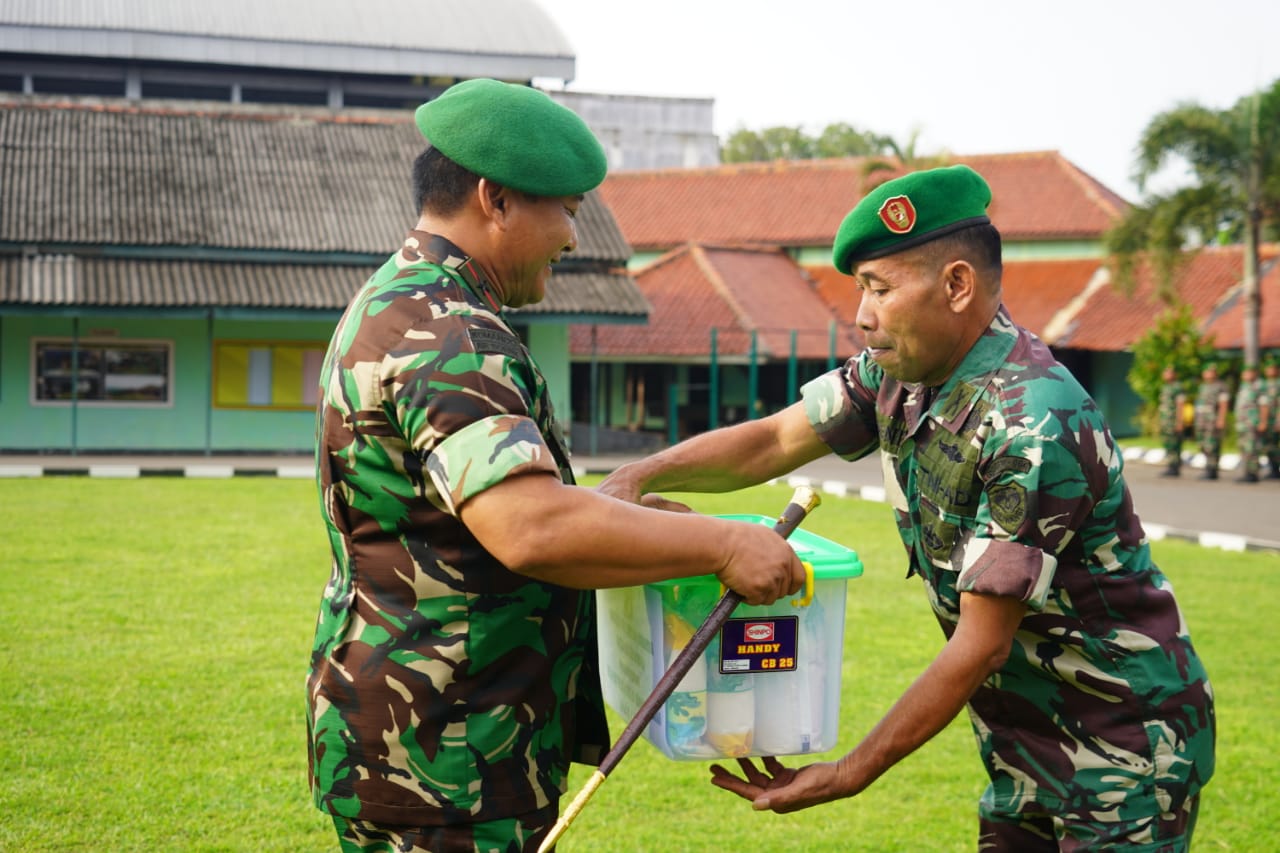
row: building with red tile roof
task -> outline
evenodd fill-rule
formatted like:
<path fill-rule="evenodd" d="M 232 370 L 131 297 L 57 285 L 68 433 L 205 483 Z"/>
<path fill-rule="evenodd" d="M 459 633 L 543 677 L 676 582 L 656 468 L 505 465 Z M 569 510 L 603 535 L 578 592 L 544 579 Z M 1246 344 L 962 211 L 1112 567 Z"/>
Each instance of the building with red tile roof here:
<path fill-rule="evenodd" d="M 1202 332 L 1220 349 L 1239 349 L 1243 335 L 1242 291 L 1243 251 L 1240 246 L 1212 246 L 1187 254 L 1175 273 L 1171 289 L 1181 301 L 1189 305 L 1194 316 L 1203 318 Z M 1127 350 L 1149 329 L 1153 321 L 1170 303 L 1158 295 L 1153 273 L 1144 268 L 1139 270 L 1132 293 L 1127 295 L 1108 285 L 1093 292 L 1058 333 L 1047 339 L 1053 346 L 1099 352 Z M 1263 303 L 1280 307 L 1280 292 L 1274 291 L 1280 284 L 1280 273 L 1275 270 L 1275 260 L 1280 253 L 1280 246 L 1264 246 L 1261 253 L 1264 273 L 1261 284 L 1276 294 L 1269 302 L 1264 294 Z M 1268 333 L 1262 334 L 1261 347 L 1280 347 L 1280 311 L 1274 310 L 1266 316 Z"/>
<path fill-rule="evenodd" d="M 636 253 L 656 253 L 687 242 L 777 246 L 828 250 L 842 218 L 868 190 L 899 174 L 900 170 L 870 170 L 875 161 L 868 158 L 835 159 L 733 164 L 707 169 L 674 169 L 612 172 L 599 191 Z M 1098 237 L 1128 204 L 1054 151 L 1013 154 L 979 155 L 954 158 L 984 174 L 993 190 L 990 218 L 1009 243 L 1085 241 L 1095 247 Z"/>
<path fill-rule="evenodd" d="M 1280 350 L 1280 245 L 1262 246 L 1259 279 L 1259 292 L 1262 308 L 1259 319 L 1259 347 L 1263 350 Z M 1236 282 L 1218 299 L 1203 332 L 1219 350 L 1244 350 L 1244 297 L 1242 284 Z"/>
<path fill-rule="evenodd" d="M 760 399 L 765 406 L 795 397 L 799 383 L 835 366 L 861 349 L 861 341 L 848 335 L 853 326 L 839 323 L 807 274 L 779 247 L 694 245 L 677 246 L 634 275 L 637 284 L 653 308 L 647 325 L 609 326 L 574 325 L 571 330 L 570 349 L 579 359 L 605 363 L 607 389 L 600 399 L 610 406 L 609 424 L 658 430 L 668 425 L 669 391 L 678 374 L 680 434 L 698 431 L 747 415 L 747 400 Z M 576 388 L 591 382 L 588 376 L 574 376 Z"/>
<path fill-rule="evenodd" d="M 900 172 L 874 169 L 866 157 L 611 173 L 599 191 L 634 252 L 631 264 L 639 287 L 654 308 L 647 326 L 579 328 L 571 331 L 571 353 L 579 363 L 591 357 L 606 364 L 615 385 L 634 392 L 643 373 L 648 418 L 627 420 L 630 426 L 663 424 L 667 409 L 695 430 L 706 425 L 683 417 L 662 389 L 676 387 L 679 400 L 718 384 L 722 406 L 742 414 L 748 411 L 746 394 L 760 393 L 758 410 L 773 411 L 793 399 L 793 384 L 779 381 L 779 371 L 808 376 L 825 369 L 831 358 L 813 350 L 822 342 L 821 326 L 834 320 L 836 332 L 825 336 L 840 360 L 860 350 L 862 341 L 855 324 L 860 295 L 852 280 L 830 267 L 830 248 L 840 221 L 866 191 Z M 1101 236 L 1127 210 L 1127 202 L 1054 151 L 955 157 L 982 173 L 994 191 L 989 213 L 1005 243 L 1004 301 L 1015 320 L 1044 339 L 1096 398 L 1119 434 L 1128 434 L 1138 400 L 1128 385 L 1129 350 L 1164 308 L 1148 271 L 1140 268 L 1132 294 L 1123 294 L 1112 284 Z M 1238 292 L 1242 267 L 1239 246 L 1190 253 L 1173 286 L 1224 349 L 1239 347 L 1241 322 Z M 1280 310 L 1264 317 L 1263 347 L 1280 346 Z M 757 374 L 754 383 L 741 377 L 750 360 L 745 342 L 755 331 Z M 779 347 L 777 328 L 798 329 L 796 351 Z M 1268 294 L 1280 288 L 1280 270 L 1265 281 Z M 825 321 L 813 308 L 819 302 L 826 309 Z M 1268 301 L 1264 305 L 1280 306 L 1280 294 Z M 709 380 L 712 371 L 723 375 L 718 383 Z M 717 352 L 709 351 L 714 328 Z"/>
<path fill-rule="evenodd" d="M 793 332 L 797 357 L 810 360 L 826 360 L 831 353 L 831 329 L 837 325 L 829 307 L 817 293 L 809 276 L 778 248 L 710 246 L 691 243 L 668 252 L 634 276 L 653 308 L 648 324 L 621 326 L 598 338 L 596 353 L 603 357 L 647 360 L 658 354 L 666 361 L 692 360 L 704 363 L 711 353 L 710 329 L 717 329 L 718 356 L 722 361 L 742 363 L 750 353 L 752 332 L 756 334 L 755 352 L 766 359 L 787 359 L 791 353 Z M 570 338 L 575 352 L 590 347 L 589 326 L 574 325 Z M 837 332 L 836 356 L 842 359 L 858 351 L 860 344 L 843 335 L 844 330 Z"/>

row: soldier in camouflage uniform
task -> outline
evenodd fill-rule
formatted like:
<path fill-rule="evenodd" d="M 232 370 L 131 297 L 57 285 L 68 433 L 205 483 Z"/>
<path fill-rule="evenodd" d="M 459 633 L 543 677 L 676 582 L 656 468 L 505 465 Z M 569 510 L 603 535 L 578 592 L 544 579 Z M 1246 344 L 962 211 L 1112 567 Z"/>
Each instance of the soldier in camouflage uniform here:
<path fill-rule="evenodd" d="M 543 376 L 501 310 L 541 300 L 552 263 L 577 246 L 575 216 L 585 194 L 605 177 L 604 151 L 577 116 L 534 89 L 487 80 L 461 82 L 419 109 L 416 120 L 430 143 L 413 167 L 421 217 L 403 245 L 353 298 L 335 332 L 325 361 L 317 420 L 317 478 L 333 561 L 319 613 L 308 681 L 309 766 L 314 803 L 332 815 L 343 851 L 534 851 L 555 822 L 570 760 L 596 764 L 609 746 L 595 656 L 594 594 L 583 590 L 713 573 L 749 600 L 762 604 L 799 589 L 805 573 L 789 544 L 765 526 L 638 507 L 574 485 L 568 455 Z"/>
<path fill-rule="evenodd" d="M 1162 373 L 1163 380 L 1158 405 L 1159 428 L 1166 454 L 1166 469 L 1161 476 L 1176 477 L 1180 475 L 1182 445 L 1184 432 L 1183 417 L 1183 408 L 1186 396 L 1178 379 L 1176 369 L 1172 366 L 1167 366 Z"/>
<path fill-rule="evenodd" d="M 1202 369 L 1201 377 L 1202 381 L 1197 393 L 1195 404 L 1195 428 L 1196 440 L 1203 455 L 1205 467 L 1199 479 L 1218 480 L 1221 450 L 1230 399 L 1230 393 L 1226 383 L 1219 379 L 1217 365 L 1209 364 Z"/>
<path fill-rule="evenodd" d="M 1257 483 L 1259 479 L 1259 457 L 1264 439 L 1264 391 L 1255 366 L 1247 366 L 1243 368 L 1235 400 L 1235 425 L 1240 458 L 1243 471 L 1236 481 L 1246 483 Z"/>
<path fill-rule="evenodd" d="M 1263 408 L 1264 438 L 1262 451 L 1268 459 L 1267 479 L 1280 479 L 1280 363 L 1273 358 L 1267 361 L 1264 366 L 1264 376 L 1262 380 L 1263 394 Z"/>
<path fill-rule="evenodd" d="M 625 499 L 665 488 L 718 491 L 781 475 L 831 451 L 850 461 L 879 450 L 911 575 L 918 576 L 947 641 L 937 657 L 867 737 L 842 759 L 789 769 L 773 758 L 739 761 L 740 776 L 713 766 L 713 783 L 754 801 L 754 808 L 788 812 L 856 794 L 942 729 L 966 704 L 990 783 L 979 805 L 982 850 L 1187 850 L 1202 788 L 1213 772 L 1215 724 L 1212 690 L 1168 581 L 1155 565 L 1122 474 L 1123 460 L 1095 403 L 1037 337 L 1015 325 L 1000 300 L 1000 236 L 985 214 L 991 193 L 982 177 L 962 165 L 901 176 L 871 191 L 844 220 L 835 240 L 833 263 L 862 289 L 857 321 L 869 347 L 842 367 L 803 386 L 802 401 L 771 417 L 708 433 L 616 470 L 600 487 Z"/>

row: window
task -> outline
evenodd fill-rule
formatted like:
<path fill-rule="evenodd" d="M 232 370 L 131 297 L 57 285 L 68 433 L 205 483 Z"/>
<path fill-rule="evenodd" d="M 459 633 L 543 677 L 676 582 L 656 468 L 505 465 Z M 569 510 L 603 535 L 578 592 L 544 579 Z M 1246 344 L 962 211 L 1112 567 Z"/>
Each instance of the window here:
<path fill-rule="evenodd" d="M 326 345 L 300 342 L 281 343 L 230 341 L 215 342 L 214 387 L 214 406 L 224 408 L 302 409 L 312 408 L 317 404 L 320 372 Z"/>
<path fill-rule="evenodd" d="M 299 88 L 271 88 L 263 86 L 243 86 L 241 90 L 241 99 L 243 103 L 293 104 L 326 106 L 328 102 L 328 88 L 310 90 Z"/>
<path fill-rule="evenodd" d="M 96 76 L 58 76 L 35 74 L 32 79 L 34 91 L 39 94 L 91 95 L 110 97 L 124 97 L 126 92 L 123 74 L 117 79 L 106 79 Z"/>
<path fill-rule="evenodd" d="M 222 101 L 231 101 L 231 85 L 183 83 L 175 83 L 143 79 L 141 86 L 141 98 L 172 99 L 188 99 Z"/>
<path fill-rule="evenodd" d="M 172 342 L 82 340 L 77 343 L 69 339 L 34 341 L 34 399 L 36 403 L 68 404 L 72 401 L 101 404 L 170 404 L 172 397 Z"/>

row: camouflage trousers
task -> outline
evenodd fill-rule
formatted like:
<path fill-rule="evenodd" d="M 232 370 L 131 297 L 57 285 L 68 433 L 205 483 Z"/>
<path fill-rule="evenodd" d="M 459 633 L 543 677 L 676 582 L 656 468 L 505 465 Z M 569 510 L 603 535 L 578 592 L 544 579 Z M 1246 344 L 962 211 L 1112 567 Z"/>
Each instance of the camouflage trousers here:
<path fill-rule="evenodd" d="M 1205 455 L 1206 466 L 1214 469 L 1218 468 L 1222 444 L 1222 434 L 1215 433 L 1198 433 L 1197 440 L 1200 451 Z"/>
<path fill-rule="evenodd" d="M 342 853 L 534 853 L 558 819 L 558 807 L 554 805 L 534 812 L 487 822 L 441 826 L 392 826 L 333 816 Z"/>
<path fill-rule="evenodd" d="M 1097 850 L 1118 851 L 1122 853 L 1189 853 L 1198 811 L 1199 794 L 1189 798 L 1174 812 L 1148 816 L 1135 820 L 1115 822 L 1086 821 L 1043 813 L 1024 813 L 1012 816 L 983 815 L 980 820 L 978 851 L 998 853 L 1078 853 Z"/>
<path fill-rule="evenodd" d="M 1259 432 L 1249 429 L 1237 432 L 1238 445 L 1242 464 L 1246 473 L 1257 475 L 1259 469 L 1259 458 L 1263 442 L 1263 436 Z"/>
<path fill-rule="evenodd" d="M 1184 438 L 1181 432 L 1177 432 L 1171 433 L 1167 432 L 1162 435 L 1163 441 L 1163 448 L 1166 454 L 1164 462 L 1171 465 L 1180 464 Z"/>
<path fill-rule="evenodd" d="M 1280 431 L 1269 431 L 1264 434 L 1261 441 L 1260 454 L 1266 456 L 1270 465 L 1273 469 L 1280 466 Z"/>

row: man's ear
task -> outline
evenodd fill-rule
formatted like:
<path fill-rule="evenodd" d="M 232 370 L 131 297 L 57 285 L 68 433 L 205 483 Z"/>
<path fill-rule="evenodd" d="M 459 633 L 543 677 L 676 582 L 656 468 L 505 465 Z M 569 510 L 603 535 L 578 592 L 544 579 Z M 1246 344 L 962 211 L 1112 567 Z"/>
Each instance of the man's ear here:
<path fill-rule="evenodd" d="M 963 313 L 975 299 L 979 285 L 977 271 L 967 260 L 954 260 L 943 267 L 943 283 L 946 290 L 947 302 L 953 313 Z"/>
<path fill-rule="evenodd" d="M 486 178 L 480 177 L 477 187 L 477 192 L 482 210 L 486 217 L 500 225 L 504 223 L 508 212 L 510 199 L 510 191 L 507 187 L 490 181 Z"/>

